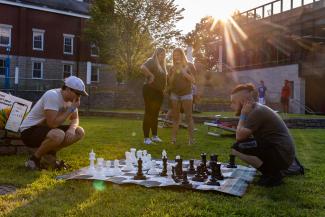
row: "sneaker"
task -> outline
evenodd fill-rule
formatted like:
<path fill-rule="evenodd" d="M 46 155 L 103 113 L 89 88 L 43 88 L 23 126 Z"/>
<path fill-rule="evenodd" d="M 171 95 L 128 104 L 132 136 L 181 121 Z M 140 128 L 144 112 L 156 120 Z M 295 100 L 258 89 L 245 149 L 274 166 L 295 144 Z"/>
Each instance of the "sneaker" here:
<path fill-rule="evenodd" d="M 279 174 L 272 176 L 268 176 L 262 175 L 260 179 L 257 184 L 261 186 L 268 187 L 273 187 L 281 185 L 283 182 L 283 176 L 280 174 Z"/>
<path fill-rule="evenodd" d="M 151 139 L 152 143 L 153 142 L 161 143 L 163 141 L 157 136 L 153 136 Z"/>
<path fill-rule="evenodd" d="M 55 155 L 51 153 L 52 154 L 47 154 L 43 156 L 42 157 L 40 163 L 40 167 L 43 169 L 56 169 L 57 165 L 56 167 L 57 162 L 56 164 L 57 159 Z"/>
<path fill-rule="evenodd" d="M 59 170 L 67 170 L 71 168 L 71 166 L 63 161 L 63 160 L 58 161 L 57 159 L 56 164 L 56 168 L 54 169 Z"/>
<path fill-rule="evenodd" d="M 39 165 L 40 163 L 35 161 L 31 159 L 30 159 L 25 162 L 25 166 L 27 169 L 34 170 L 40 170 L 40 165 Z"/>
<path fill-rule="evenodd" d="M 150 138 L 145 138 L 144 141 L 145 146 L 146 145 L 150 145 L 154 143 L 153 142 Z"/>

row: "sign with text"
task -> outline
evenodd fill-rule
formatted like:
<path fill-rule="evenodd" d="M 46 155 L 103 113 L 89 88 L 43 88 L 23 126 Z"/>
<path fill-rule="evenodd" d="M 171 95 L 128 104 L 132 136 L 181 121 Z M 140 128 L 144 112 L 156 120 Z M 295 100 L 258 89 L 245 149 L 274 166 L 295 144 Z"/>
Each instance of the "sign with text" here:
<path fill-rule="evenodd" d="M 17 132 L 18 132 L 21 124 L 24 118 L 26 111 L 27 113 L 28 106 L 17 102 L 15 102 L 12 107 L 10 114 L 5 126 L 5 129 L 10 131 Z"/>

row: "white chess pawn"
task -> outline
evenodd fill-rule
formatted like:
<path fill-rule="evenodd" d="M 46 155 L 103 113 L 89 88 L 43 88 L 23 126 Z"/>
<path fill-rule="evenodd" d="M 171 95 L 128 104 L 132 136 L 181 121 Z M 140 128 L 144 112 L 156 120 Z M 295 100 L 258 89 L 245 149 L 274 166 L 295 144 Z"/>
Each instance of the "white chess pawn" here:
<path fill-rule="evenodd" d="M 151 154 L 149 154 L 146 156 L 146 160 L 144 161 L 143 162 L 143 170 L 149 170 L 151 166 Z"/>
<path fill-rule="evenodd" d="M 142 153 L 142 159 L 144 164 L 146 164 L 148 162 L 147 155 L 147 153 L 148 155 L 147 150 L 143 150 Z"/>
<path fill-rule="evenodd" d="M 95 171 L 95 162 L 96 158 L 95 157 L 96 155 L 93 150 L 89 153 L 90 166 L 89 164 L 88 172 L 89 174 L 94 175 Z"/>
<path fill-rule="evenodd" d="M 134 148 L 132 148 L 130 149 L 131 153 L 131 159 L 132 163 L 137 164 L 136 153 L 136 149 Z"/>
<path fill-rule="evenodd" d="M 104 159 L 102 158 L 97 158 L 97 168 L 103 167 L 104 165 Z"/>
<path fill-rule="evenodd" d="M 137 153 L 137 159 L 138 161 L 140 157 L 143 161 L 143 154 L 142 150 L 138 150 Z"/>
<path fill-rule="evenodd" d="M 159 173 L 156 168 L 156 162 L 157 161 L 153 160 L 151 162 L 150 168 L 148 172 L 149 175 L 158 175 Z"/>
<path fill-rule="evenodd" d="M 150 161 L 152 160 L 151 154 L 148 154 L 147 156 L 147 160 Z"/>
<path fill-rule="evenodd" d="M 97 174 L 96 174 L 98 178 L 102 179 L 105 178 L 104 162 L 104 159 L 102 158 L 97 158 Z"/>
<path fill-rule="evenodd" d="M 125 154 L 126 156 L 126 160 L 125 162 L 126 164 L 123 169 L 125 171 L 132 171 L 134 169 L 131 158 L 131 154 L 130 152 L 126 152 Z"/>
<path fill-rule="evenodd" d="M 167 159 L 167 154 L 166 150 L 163 150 L 162 153 L 162 160 L 165 156 Z"/>
<path fill-rule="evenodd" d="M 115 159 L 117 160 L 114 160 L 114 175 L 117 176 L 117 175 L 121 175 L 121 173 L 122 173 L 120 168 L 119 167 L 119 160 Z"/>
<path fill-rule="evenodd" d="M 111 161 L 109 160 L 107 160 L 105 164 L 105 175 L 108 176 L 113 176 L 113 171 L 111 167 Z"/>

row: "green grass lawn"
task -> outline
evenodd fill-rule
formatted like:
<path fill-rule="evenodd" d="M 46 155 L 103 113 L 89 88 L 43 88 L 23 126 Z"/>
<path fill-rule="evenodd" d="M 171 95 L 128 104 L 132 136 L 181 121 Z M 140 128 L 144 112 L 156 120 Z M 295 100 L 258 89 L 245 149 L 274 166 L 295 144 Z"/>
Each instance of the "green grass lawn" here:
<path fill-rule="evenodd" d="M 137 113 L 144 114 L 144 110 L 142 109 L 90 109 L 90 111 L 101 112 L 110 112 L 129 113 Z M 213 117 L 216 115 L 220 115 L 223 117 L 235 117 L 234 114 L 234 112 L 215 112 L 212 111 L 208 112 L 193 113 L 193 116 L 204 117 Z M 325 115 L 321 115 L 303 114 L 287 114 L 279 113 L 281 117 L 286 118 L 325 118 Z M 81 109 L 82 111 L 86 111 L 86 109 Z"/>
<path fill-rule="evenodd" d="M 66 172 L 40 171 L 26 171 L 23 164 L 27 156 L 16 156 L 0 157 L 0 184 L 12 184 L 19 188 L 15 193 L 0 197 L 0 216 L 101 216 L 215 216 L 325 216 L 325 135 L 324 130 L 292 130 L 297 146 L 298 156 L 307 169 L 305 176 L 300 176 L 285 178 L 285 184 L 275 188 L 264 188 L 251 184 L 243 198 L 240 198 L 212 192 L 207 193 L 194 191 L 150 188 L 150 189 L 135 185 L 123 186 L 108 183 L 85 181 L 57 181 L 55 177 Z M 88 154 L 92 148 L 97 153 L 97 157 L 103 157 L 111 160 L 124 158 L 125 151 L 132 147 L 139 149 L 146 149 L 156 158 L 160 157 L 162 149 L 166 149 L 170 159 L 174 159 L 179 153 L 184 159 L 199 158 L 200 152 L 217 153 L 221 161 L 228 161 L 229 148 L 233 141 L 230 137 L 219 138 L 207 136 L 205 127 L 200 125 L 196 134 L 197 145 L 187 146 L 186 130 L 180 130 L 178 142 L 175 146 L 165 143 L 161 145 L 143 146 L 141 121 L 91 117 L 83 117 L 80 124 L 86 129 L 86 136 L 83 141 L 60 152 L 58 156 L 72 165 L 72 170 L 88 165 Z M 159 133 L 165 141 L 169 140 L 170 129 L 159 129 Z"/>

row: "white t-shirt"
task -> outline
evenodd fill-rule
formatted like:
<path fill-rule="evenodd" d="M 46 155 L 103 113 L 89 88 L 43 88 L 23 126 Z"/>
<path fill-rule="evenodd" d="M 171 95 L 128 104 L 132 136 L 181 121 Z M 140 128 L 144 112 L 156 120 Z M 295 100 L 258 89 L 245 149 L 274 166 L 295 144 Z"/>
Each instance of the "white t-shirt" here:
<path fill-rule="evenodd" d="M 22 123 L 20 127 L 20 132 L 21 132 L 33 126 L 38 125 L 46 124 L 45 115 L 45 110 L 52 110 L 64 113 L 68 107 L 71 106 L 71 102 L 65 102 L 62 95 L 61 90 L 62 89 L 51 89 L 44 93 L 44 94 L 37 102 L 33 107 L 30 112 L 27 116 Z"/>

